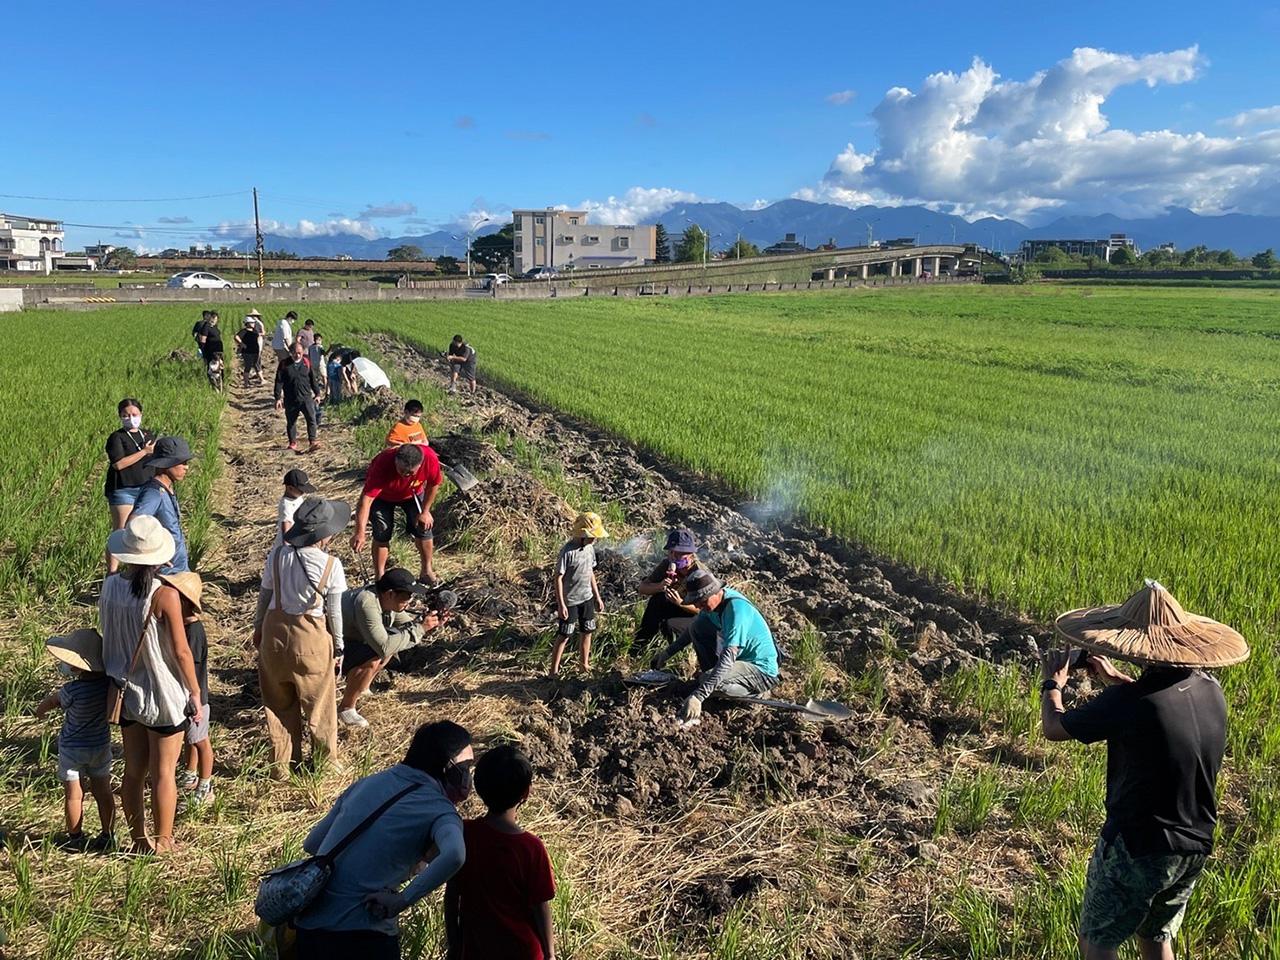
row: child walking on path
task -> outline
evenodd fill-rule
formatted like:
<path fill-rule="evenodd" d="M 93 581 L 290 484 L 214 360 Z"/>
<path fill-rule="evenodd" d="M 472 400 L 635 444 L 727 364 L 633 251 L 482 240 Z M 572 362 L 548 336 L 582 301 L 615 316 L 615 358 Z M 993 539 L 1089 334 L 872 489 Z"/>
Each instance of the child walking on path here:
<path fill-rule="evenodd" d="M 291 469 L 283 476 L 284 492 L 278 503 L 277 512 L 277 525 L 273 548 L 283 545 L 285 536 L 292 527 L 295 514 L 308 495 L 316 492 L 316 488 L 310 481 L 306 472 L 298 469 Z"/>
<path fill-rule="evenodd" d="M 533 776 L 531 762 L 517 747 L 506 745 L 489 750 L 475 764 L 474 787 L 489 811 L 486 816 L 464 822 L 466 860 L 460 871 L 448 882 L 445 895 L 445 921 L 449 960 L 554 960 L 555 950 L 551 905 L 555 895 L 555 882 L 549 855 L 538 837 L 522 829 L 516 817 L 517 808 L 529 798 Z"/>
<path fill-rule="evenodd" d="M 161 580 L 179 592 L 187 643 L 190 648 L 200 692 L 201 713 L 193 718 L 185 733 L 186 749 L 185 769 L 179 786 L 189 794 L 188 805 L 199 806 L 213 800 L 211 781 L 214 764 L 214 755 L 210 738 L 210 710 L 208 680 L 208 641 L 201 615 L 202 580 L 196 573 L 161 575 Z"/>
<path fill-rule="evenodd" d="M 424 408 L 421 402 L 415 399 L 410 399 L 405 404 L 401 418 L 394 424 L 387 435 L 386 442 L 387 447 L 397 447 L 407 443 L 428 444 L 428 437 L 421 423 Z"/>
<path fill-rule="evenodd" d="M 39 718 L 57 707 L 65 711 L 58 741 L 58 776 L 64 787 L 64 807 L 67 827 L 66 848 L 102 852 L 113 850 L 115 846 L 113 831 L 115 808 L 110 782 L 112 761 L 110 735 L 107 718 L 107 679 L 102 660 L 102 640 L 96 630 L 83 629 L 47 641 L 47 650 L 60 661 L 60 670 L 72 677 L 67 683 L 44 698 L 33 712 Z M 97 805 L 102 830 L 95 840 L 87 842 L 83 830 L 83 812 L 85 793 L 82 781 L 87 783 Z"/>
<path fill-rule="evenodd" d="M 561 549 L 556 566 L 555 586 L 557 603 L 558 627 L 549 673 L 553 678 L 558 674 L 565 648 L 576 627 L 581 630 L 580 645 L 580 663 L 584 671 L 589 670 L 592 637 L 597 625 L 596 616 L 605 611 L 595 575 L 596 559 L 593 542 L 607 536 L 599 514 L 587 512 L 579 515 L 574 522 L 571 540 Z"/>

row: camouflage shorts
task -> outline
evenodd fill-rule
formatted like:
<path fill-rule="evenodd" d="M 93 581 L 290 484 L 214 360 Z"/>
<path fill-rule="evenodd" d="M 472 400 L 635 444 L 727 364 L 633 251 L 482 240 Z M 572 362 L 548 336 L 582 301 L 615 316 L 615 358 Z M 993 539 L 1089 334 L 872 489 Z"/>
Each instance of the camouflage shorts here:
<path fill-rule="evenodd" d="M 1172 853 L 1131 857 L 1121 836 L 1111 840 L 1098 839 L 1088 868 L 1079 933 L 1082 939 L 1097 947 L 1115 948 L 1135 934 L 1143 939 L 1159 942 L 1170 941 L 1180 928 L 1187 903 L 1207 858 L 1204 854 Z"/>

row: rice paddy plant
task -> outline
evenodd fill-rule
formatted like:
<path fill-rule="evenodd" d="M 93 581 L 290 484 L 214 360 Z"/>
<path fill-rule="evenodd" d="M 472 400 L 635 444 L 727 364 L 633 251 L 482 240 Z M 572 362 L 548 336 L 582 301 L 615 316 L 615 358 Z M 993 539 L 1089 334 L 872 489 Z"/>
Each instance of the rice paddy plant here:
<path fill-rule="evenodd" d="M 805 697 L 810 698 L 820 698 L 825 685 L 826 664 L 825 660 L 822 635 L 812 624 L 808 624 L 797 636 L 791 648 L 792 670 L 801 678 Z"/>
<path fill-rule="evenodd" d="M 953 771 L 940 794 L 934 829 L 935 837 L 952 831 L 963 836 L 976 833 L 984 826 L 992 812 L 1003 802 L 1008 789 L 1001 781 L 998 771 L 988 767 L 982 767 L 970 772 Z"/>

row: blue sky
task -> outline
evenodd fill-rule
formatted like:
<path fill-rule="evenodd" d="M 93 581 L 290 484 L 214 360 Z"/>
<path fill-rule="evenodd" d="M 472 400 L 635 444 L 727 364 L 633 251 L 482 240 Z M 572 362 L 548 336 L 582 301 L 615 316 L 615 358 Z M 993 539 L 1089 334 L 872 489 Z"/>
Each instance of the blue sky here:
<path fill-rule="evenodd" d="M 693 197 L 747 204 L 796 196 L 849 204 L 921 202 L 970 216 L 992 213 L 1037 221 L 1066 212 L 1139 214 L 1175 204 L 1204 211 L 1280 212 L 1280 93 L 1271 82 L 1280 45 L 1280 3 L 1211 8 L 1202 3 L 1052 5 L 1042 12 L 1022 4 L 938 7 L 818 3 L 610 4 L 545 8 L 490 4 L 487 23 L 472 5 L 280 3 L 161 8 L 127 2 L 67 5 L 53 30 L 38 4 L 19 5 L 6 13 L 12 87 L 3 112 L 8 144 L 0 160 L 0 209 L 104 227 L 68 227 L 68 247 L 100 239 L 152 248 L 221 236 L 237 240 L 251 216 L 250 186 L 260 187 L 263 217 L 281 232 L 418 233 L 523 206 L 586 204 L 598 220 L 636 220 Z"/>

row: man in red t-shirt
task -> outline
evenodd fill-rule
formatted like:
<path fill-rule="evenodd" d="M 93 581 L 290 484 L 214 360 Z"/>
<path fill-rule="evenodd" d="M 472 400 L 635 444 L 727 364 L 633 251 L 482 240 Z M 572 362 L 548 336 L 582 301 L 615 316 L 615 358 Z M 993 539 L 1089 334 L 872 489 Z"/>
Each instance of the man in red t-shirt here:
<path fill-rule="evenodd" d="M 357 511 L 351 545 L 357 553 L 364 548 L 366 525 L 372 515 L 372 525 L 374 580 L 380 579 L 386 569 L 397 506 L 404 512 L 406 532 L 416 541 L 421 561 L 419 581 L 431 585 L 437 583 L 433 568 L 433 518 L 431 508 L 443 479 L 437 455 L 429 446 L 411 443 L 384 450 L 370 462 Z"/>
<path fill-rule="evenodd" d="M 490 750 L 479 759 L 474 770 L 474 787 L 488 809 L 487 816 L 464 822 L 466 857 L 463 867 L 449 880 L 445 894 L 445 918 L 449 960 L 554 960 L 555 949 L 551 907 L 555 894 L 555 883 L 549 856 L 540 839 L 520 828 L 515 811 L 529 796 L 533 774 L 530 760 L 515 746 L 505 745 Z"/>

